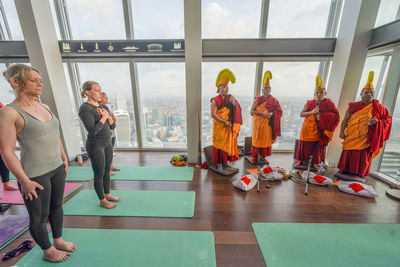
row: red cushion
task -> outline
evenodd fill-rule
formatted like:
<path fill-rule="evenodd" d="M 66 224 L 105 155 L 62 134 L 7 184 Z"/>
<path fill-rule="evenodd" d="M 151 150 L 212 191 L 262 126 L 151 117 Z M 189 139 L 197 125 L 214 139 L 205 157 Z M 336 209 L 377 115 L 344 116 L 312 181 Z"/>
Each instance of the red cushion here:
<path fill-rule="evenodd" d="M 250 179 L 246 176 L 240 179 L 247 185 L 249 185 L 250 181 Z"/>
<path fill-rule="evenodd" d="M 350 188 L 357 193 L 360 191 L 364 190 L 365 188 L 361 185 L 358 183 L 353 183 L 349 185 Z"/>
<path fill-rule="evenodd" d="M 315 175 L 313 178 L 316 182 L 320 184 L 324 182 L 324 181 L 327 179 L 319 175 Z"/>
<path fill-rule="evenodd" d="M 263 170 L 264 173 L 268 173 L 272 172 L 272 169 L 269 167 L 265 167 Z"/>

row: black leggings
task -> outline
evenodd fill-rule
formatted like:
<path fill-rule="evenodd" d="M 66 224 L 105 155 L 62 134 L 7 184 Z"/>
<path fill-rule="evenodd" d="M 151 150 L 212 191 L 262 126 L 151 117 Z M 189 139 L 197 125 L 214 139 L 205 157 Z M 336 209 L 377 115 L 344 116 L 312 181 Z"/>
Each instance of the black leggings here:
<path fill-rule="evenodd" d="M 29 230 L 32 237 L 41 248 L 43 250 L 49 249 L 51 247 L 46 226 L 47 219 L 49 220 L 52 231 L 52 235 L 54 239 L 60 238 L 62 236 L 63 214 L 62 204 L 65 184 L 65 176 L 64 165 L 62 165 L 51 172 L 29 179 L 38 183 L 45 188 L 42 190 L 36 189 L 38 198 L 31 200 L 23 198 L 29 214 Z M 21 192 L 21 186 L 18 182 L 19 189 Z"/>
<path fill-rule="evenodd" d="M 99 199 L 101 200 L 105 198 L 104 194 L 110 194 L 110 167 L 112 162 L 113 154 L 111 139 L 103 142 L 96 141 L 92 141 L 88 139 L 86 143 L 86 149 L 88 154 L 91 161 L 91 165 L 94 173 L 94 187 Z"/>
<path fill-rule="evenodd" d="M 0 175 L 3 183 L 8 182 L 9 182 L 9 171 L 4 162 L 0 154 Z"/>

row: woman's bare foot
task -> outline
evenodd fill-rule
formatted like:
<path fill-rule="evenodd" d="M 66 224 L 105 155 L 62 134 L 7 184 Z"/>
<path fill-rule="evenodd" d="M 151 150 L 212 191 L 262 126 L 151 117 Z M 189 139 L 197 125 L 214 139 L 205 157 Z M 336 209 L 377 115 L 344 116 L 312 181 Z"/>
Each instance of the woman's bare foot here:
<path fill-rule="evenodd" d="M 110 202 L 105 198 L 101 200 L 100 201 L 100 206 L 108 209 L 111 209 L 116 207 L 116 204 Z"/>
<path fill-rule="evenodd" d="M 3 186 L 4 191 L 13 191 L 18 190 L 17 188 L 10 185 L 9 186 L 9 182 L 5 182 L 4 181 Z"/>
<path fill-rule="evenodd" d="M 57 249 L 53 246 L 52 246 L 48 249 L 43 251 L 43 259 L 44 259 L 51 262 L 61 262 L 67 260 L 71 254 L 70 252 L 59 250 Z"/>
<path fill-rule="evenodd" d="M 68 252 L 73 252 L 77 247 L 75 243 L 71 242 L 64 241 L 61 237 L 57 239 L 54 239 L 54 247 L 60 250 Z"/>
<path fill-rule="evenodd" d="M 122 199 L 121 198 L 112 196 L 111 194 L 105 194 L 105 196 L 106 200 L 114 202 L 118 202 Z"/>
<path fill-rule="evenodd" d="M 111 171 L 120 171 L 120 168 L 117 168 L 112 165 L 111 167 Z"/>
<path fill-rule="evenodd" d="M 114 176 L 115 174 L 115 172 L 114 174 L 111 170 L 109 174 L 110 176 Z"/>

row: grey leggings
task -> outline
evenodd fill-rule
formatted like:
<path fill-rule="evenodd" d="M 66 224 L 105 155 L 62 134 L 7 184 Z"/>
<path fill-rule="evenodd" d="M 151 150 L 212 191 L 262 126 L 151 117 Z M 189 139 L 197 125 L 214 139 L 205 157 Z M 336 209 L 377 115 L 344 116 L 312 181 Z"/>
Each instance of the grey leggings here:
<path fill-rule="evenodd" d="M 113 154 L 111 139 L 101 142 L 97 140 L 93 141 L 88 139 L 86 143 L 86 149 L 88 154 L 91 161 L 91 165 L 94 173 L 94 187 L 99 199 L 101 200 L 105 198 L 104 194 L 110 194 L 110 166 L 112 162 Z"/>
<path fill-rule="evenodd" d="M 45 188 L 42 190 L 36 189 L 38 196 L 38 198 L 31 200 L 23 198 L 29 214 L 29 230 L 32 237 L 41 248 L 43 250 L 49 249 L 51 247 L 46 226 L 47 219 L 49 220 L 52 231 L 52 235 L 54 239 L 60 238 L 62 236 L 63 214 L 62 204 L 65 184 L 65 176 L 64 165 L 60 165 L 58 168 L 45 174 L 29 179 L 38 183 Z M 21 192 L 21 186 L 18 182 L 19 189 Z"/>

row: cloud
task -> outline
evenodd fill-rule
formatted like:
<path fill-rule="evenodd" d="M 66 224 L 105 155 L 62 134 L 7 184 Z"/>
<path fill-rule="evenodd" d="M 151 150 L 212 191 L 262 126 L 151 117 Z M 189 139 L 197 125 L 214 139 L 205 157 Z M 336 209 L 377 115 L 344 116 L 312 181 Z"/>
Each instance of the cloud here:
<path fill-rule="evenodd" d="M 260 14 L 260 8 L 247 10 L 239 14 L 234 14 L 232 10 L 222 6 L 215 2 L 207 3 L 203 9 L 202 22 L 202 34 L 203 38 L 241 38 L 245 37 L 252 38 L 258 37 Z"/>

